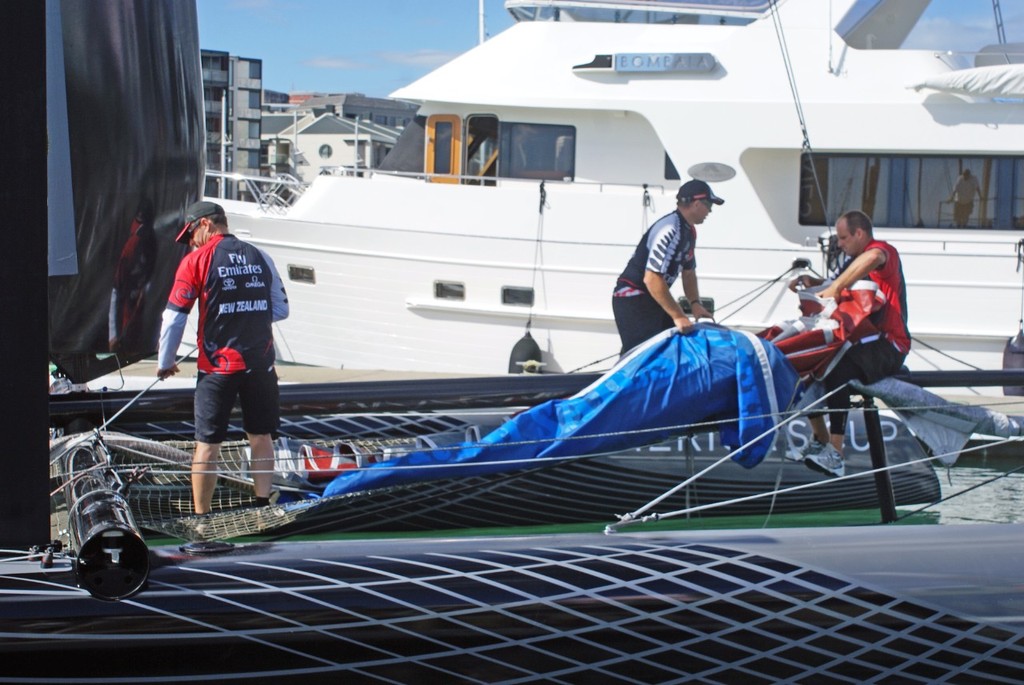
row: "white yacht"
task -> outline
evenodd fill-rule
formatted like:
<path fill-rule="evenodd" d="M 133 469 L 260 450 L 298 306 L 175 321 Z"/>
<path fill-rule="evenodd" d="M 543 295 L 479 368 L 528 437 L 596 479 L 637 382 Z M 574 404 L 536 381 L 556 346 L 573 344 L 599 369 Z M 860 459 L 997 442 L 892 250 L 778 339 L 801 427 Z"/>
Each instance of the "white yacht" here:
<path fill-rule="evenodd" d="M 896 245 L 903 257 L 914 346 L 908 364 L 911 370 L 999 368 L 1005 343 L 1019 331 L 1023 294 L 1019 257 L 1024 225 L 1024 44 L 997 44 L 970 54 L 899 49 L 929 0 L 506 0 L 517 22 L 507 30 L 391 95 L 420 104 L 418 125 L 409 127 L 382 169 L 325 170 L 293 204 L 225 202 L 232 230 L 269 252 L 286 279 L 293 315 L 278 325 L 276 339 L 282 360 L 332 367 L 494 374 L 516 369 L 509 353 L 528 328 L 541 350 L 544 373 L 610 367 L 620 348 L 611 310 L 612 286 L 647 226 L 675 208 L 675 191 L 690 176 L 705 179 L 725 201 L 700 228 L 696 254 L 702 296 L 713 299 L 718 323 L 755 331 L 800 314 L 787 282 L 807 266 L 824 275 L 829 268 L 828 237 L 839 213 L 857 207 L 873 216 L 877 236 Z M 955 215 L 952 191 L 965 169 L 977 180 L 972 207 Z"/>

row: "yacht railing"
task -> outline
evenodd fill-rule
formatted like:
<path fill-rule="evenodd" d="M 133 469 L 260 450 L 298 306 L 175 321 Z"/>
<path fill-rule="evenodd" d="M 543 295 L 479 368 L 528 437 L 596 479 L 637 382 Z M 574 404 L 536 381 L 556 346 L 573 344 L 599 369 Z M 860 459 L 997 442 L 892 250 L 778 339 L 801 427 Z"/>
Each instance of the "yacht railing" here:
<path fill-rule="evenodd" d="M 340 165 L 338 166 L 320 166 L 319 175 L 346 177 L 372 178 L 374 176 L 383 176 L 416 180 L 432 180 L 438 182 L 455 182 L 466 185 L 498 186 L 511 183 L 521 184 L 525 183 L 538 184 L 542 180 L 548 184 L 560 184 L 578 186 L 591 186 L 600 189 L 613 188 L 634 189 L 640 192 L 647 190 L 652 192 L 667 193 L 669 189 L 663 184 L 618 183 L 595 181 L 588 181 L 569 178 L 537 179 L 501 176 L 501 177 L 466 174 L 448 174 L 384 170 Z M 670 190 L 674 193 L 676 189 L 674 185 Z"/>
<path fill-rule="evenodd" d="M 303 193 L 308 188 L 308 184 L 288 174 L 279 174 L 273 177 L 253 176 L 230 172 L 222 172 L 218 170 L 206 170 L 206 178 L 219 179 L 223 197 L 227 195 L 228 183 L 233 182 L 241 187 L 236 189 L 236 196 L 243 196 L 257 203 L 261 210 L 273 213 L 285 213 Z"/>

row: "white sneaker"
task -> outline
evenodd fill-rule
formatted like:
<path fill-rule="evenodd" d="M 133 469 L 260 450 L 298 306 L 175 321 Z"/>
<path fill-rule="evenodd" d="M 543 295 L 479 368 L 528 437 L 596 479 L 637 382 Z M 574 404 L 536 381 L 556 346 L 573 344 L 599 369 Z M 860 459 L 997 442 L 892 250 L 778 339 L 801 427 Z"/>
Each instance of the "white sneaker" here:
<path fill-rule="evenodd" d="M 845 474 L 845 465 L 842 455 L 830 444 L 823 445 L 819 451 L 809 452 L 805 455 L 804 464 L 810 468 L 826 475 L 840 477 Z"/>
<path fill-rule="evenodd" d="M 791 461 L 799 462 L 804 460 L 809 454 L 819 452 L 825 449 L 825 444 L 812 437 L 808 443 L 804 447 L 800 448 L 790 445 L 784 454 L 785 458 Z"/>

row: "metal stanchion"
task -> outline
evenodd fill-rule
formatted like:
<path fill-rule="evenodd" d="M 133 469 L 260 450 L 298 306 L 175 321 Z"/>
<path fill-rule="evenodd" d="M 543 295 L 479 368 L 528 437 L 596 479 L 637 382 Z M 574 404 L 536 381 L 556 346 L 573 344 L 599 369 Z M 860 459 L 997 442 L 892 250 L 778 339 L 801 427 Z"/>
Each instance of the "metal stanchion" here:
<path fill-rule="evenodd" d="M 872 468 L 876 469 L 875 480 L 883 523 L 891 523 L 897 519 L 896 509 L 890 471 L 886 469 L 888 465 L 878 408 L 875 404 L 873 397 L 865 396 L 863 413 L 869 446 Z"/>

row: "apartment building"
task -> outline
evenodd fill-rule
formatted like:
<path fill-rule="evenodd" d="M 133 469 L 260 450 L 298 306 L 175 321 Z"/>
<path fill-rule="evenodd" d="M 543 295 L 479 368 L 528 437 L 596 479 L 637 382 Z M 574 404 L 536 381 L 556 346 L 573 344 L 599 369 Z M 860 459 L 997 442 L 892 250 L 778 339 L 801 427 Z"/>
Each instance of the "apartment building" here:
<path fill-rule="evenodd" d="M 205 107 L 207 168 L 246 175 L 258 175 L 260 171 L 262 95 L 262 60 L 235 56 L 223 51 L 201 49 L 201 56 Z M 209 196 L 245 199 L 244 188 L 229 182 L 223 188 L 219 179 L 209 178 L 204 192 Z"/>

